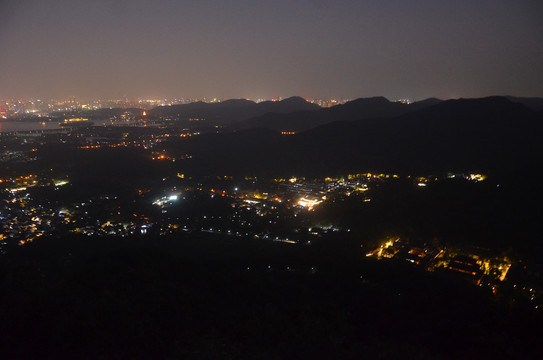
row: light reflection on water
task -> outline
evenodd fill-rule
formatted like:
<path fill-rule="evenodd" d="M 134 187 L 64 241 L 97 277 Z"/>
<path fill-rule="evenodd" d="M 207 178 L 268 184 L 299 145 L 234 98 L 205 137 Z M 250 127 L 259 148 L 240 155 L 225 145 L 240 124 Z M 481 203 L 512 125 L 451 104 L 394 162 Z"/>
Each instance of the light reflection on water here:
<path fill-rule="evenodd" d="M 30 131 L 39 130 L 50 130 L 61 129 L 61 127 L 57 121 L 49 121 L 43 122 L 35 121 L 0 121 L 0 132 Z M 99 126 L 112 125 L 111 121 L 92 121 L 94 126 Z M 131 121 L 124 122 L 120 121 L 115 123 L 116 126 L 123 125 L 131 125 L 134 123 Z"/>
<path fill-rule="evenodd" d="M 53 122 L 33 122 L 11 121 L 2 121 L 0 124 L 0 132 L 26 131 L 39 130 L 44 130 L 60 129 L 58 122 L 51 121 Z"/>

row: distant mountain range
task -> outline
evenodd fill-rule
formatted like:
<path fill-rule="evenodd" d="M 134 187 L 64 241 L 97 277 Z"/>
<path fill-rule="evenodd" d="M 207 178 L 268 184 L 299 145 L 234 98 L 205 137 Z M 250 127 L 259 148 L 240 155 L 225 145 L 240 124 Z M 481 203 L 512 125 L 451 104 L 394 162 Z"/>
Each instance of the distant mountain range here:
<path fill-rule="evenodd" d="M 213 124 L 229 124 L 251 118 L 261 116 L 268 113 L 277 114 L 290 113 L 300 111 L 311 111 L 321 109 L 318 105 L 311 103 L 300 97 L 291 97 L 280 101 L 266 101 L 258 103 L 249 100 L 241 99 L 234 99 L 216 103 L 209 103 L 199 102 L 168 106 L 162 106 L 151 109 L 148 113 L 149 117 L 154 118 L 169 118 L 182 121 L 191 120 L 204 120 L 208 123 Z"/>
<path fill-rule="evenodd" d="M 361 98 L 328 108 L 322 108 L 299 97 L 292 97 L 279 101 L 266 101 L 258 103 L 243 99 L 233 99 L 215 103 L 198 102 L 168 106 L 160 106 L 147 111 L 148 118 L 156 120 L 193 121 L 192 127 L 203 128 L 209 128 L 219 124 L 230 130 L 241 130 L 255 128 L 271 129 L 276 131 L 299 132 L 306 131 L 330 123 L 340 121 L 351 121 L 363 119 L 391 118 L 415 112 L 442 103 L 441 99 L 431 98 L 409 104 L 398 102 L 392 102 L 383 97 Z M 53 118 L 84 117 L 94 120 L 114 118 L 120 118 L 124 115 L 141 117 L 144 109 L 132 108 L 104 108 L 102 109 L 50 113 Z M 543 98 L 529 98 L 506 96 L 509 101 L 521 104 L 537 112 L 543 112 Z"/>
<path fill-rule="evenodd" d="M 281 136 L 279 132 L 263 127 L 230 133 L 202 135 L 170 145 L 170 151 L 190 152 L 196 161 L 186 166 L 195 166 L 191 170 L 197 172 L 213 172 L 224 174 L 244 173 L 293 175 L 343 173 L 359 170 L 392 171 L 407 173 L 423 173 L 457 171 L 472 171 L 491 172 L 540 170 L 543 163 L 543 113 L 535 111 L 519 102 L 514 102 L 504 97 L 490 97 L 478 99 L 465 99 L 442 101 L 433 99 L 410 105 L 390 102 L 383 98 L 361 99 L 332 108 L 314 111 L 311 116 L 306 112 L 275 116 L 279 122 L 307 117 L 309 123 L 314 124 L 316 120 L 328 123 L 295 135 Z M 273 117 L 269 115 L 261 118 L 271 125 Z M 329 122 L 334 117 L 340 121 Z"/>
<path fill-rule="evenodd" d="M 336 121 L 349 121 L 368 118 L 384 118 L 397 116 L 418 110 L 441 102 L 441 100 L 432 98 L 411 104 L 406 104 L 398 102 L 392 102 L 383 97 L 374 97 L 370 98 L 361 98 L 339 105 L 317 111 L 301 111 L 279 115 L 275 114 L 266 114 L 262 116 L 248 119 L 233 126 L 237 129 L 260 128 L 272 129 L 279 131 L 298 132 L 307 130 L 328 123 Z"/>
<path fill-rule="evenodd" d="M 264 128 L 279 131 L 296 132 L 305 131 L 318 126 L 337 121 L 350 121 L 362 119 L 381 118 L 390 118 L 414 112 L 441 103 L 443 100 L 431 98 L 409 104 L 405 104 L 400 102 L 392 102 L 383 97 L 373 97 L 371 98 L 362 98 L 351 101 L 344 104 L 316 111 L 301 111 L 283 114 L 279 115 L 275 114 L 266 114 L 259 117 L 248 119 L 234 125 L 234 129 Z M 507 99 L 513 102 L 522 104 L 536 111 L 543 111 L 543 98 L 521 98 L 508 96 Z"/>
<path fill-rule="evenodd" d="M 430 172 L 439 171 L 477 171 L 488 172 L 493 170 L 532 168 L 536 159 L 542 158 L 543 123 L 541 115 L 522 105 L 499 97 L 490 98 L 450 100 L 410 113 L 386 119 L 368 119 L 349 122 L 335 122 L 300 134 L 296 142 L 299 151 L 304 148 L 313 148 L 315 157 L 321 159 L 313 165 L 324 163 L 337 167 L 352 168 L 358 163 L 375 170 L 383 167 L 408 173 L 420 171 Z"/>

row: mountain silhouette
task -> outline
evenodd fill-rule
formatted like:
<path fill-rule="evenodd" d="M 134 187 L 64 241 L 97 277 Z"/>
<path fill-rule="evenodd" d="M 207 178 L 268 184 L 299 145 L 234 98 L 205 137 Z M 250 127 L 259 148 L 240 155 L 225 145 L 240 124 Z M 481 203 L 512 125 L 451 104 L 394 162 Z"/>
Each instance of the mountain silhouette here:
<path fill-rule="evenodd" d="M 450 100 L 415 112 L 388 119 L 366 119 L 348 123 L 332 123 L 301 134 L 297 140 L 298 147 L 315 148 L 315 156 L 330 164 L 345 164 L 345 168 L 351 168 L 358 163 L 374 169 L 384 168 L 406 172 L 427 171 L 464 171 L 473 170 L 488 171 L 510 169 L 517 169 L 523 164 L 527 167 L 531 166 L 529 159 L 542 156 L 540 141 L 543 125 L 539 115 L 521 104 L 515 104 L 505 98 L 491 97 L 490 98 Z"/>
<path fill-rule="evenodd" d="M 543 146 L 541 141 L 543 133 L 543 120 L 540 114 L 519 103 L 515 103 L 501 96 L 477 99 L 464 99 L 443 101 L 420 110 L 389 118 L 364 118 L 365 114 L 360 112 L 358 120 L 332 122 L 295 135 L 285 136 L 268 129 L 243 130 L 229 134 L 210 134 L 192 138 L 174 145 L 173 151 L 190 152 L 197 160 L 192 165 L 195 172 L 236 173 L 296 174 L 322 175 L 355 171 L 382 171 L 409 173 L 422 173 L 478 171 L 485 173 L 496 172 L 539 170 L 542 163 Z M 377 103 L 385 103 L 380 98 Z M 349 106 L 355 109 L 356 103 Z"/>
<path fill-rule="evenodd" d="M 258 127 L 272 129 L 278 131 L 291 131 L 298 132 L 308 130 L 324 124 L 336 121 L 350 121 L 365 118 L 384 118 L 398 116 L 410 112 L 422 109 L 440 102 L 438 99 L 429 99 L 411 104 L 406 104 L 398 102 L 392 102 L 383 97 L 374 97 L 370 98 L 361 98 L 339 105 L 317 111 L 302 111 L 285 114 L 268 114 L 258 117 L 245 120 L 234 126 L 238 129 L 245 129 Z"/>
<path fill-rule="evenodd" d="M 543 98 L 536 98 L 532 97 L 528 98 L 526 97 L 522 97 L 506 96 L 507 99 L 513 102 L 522 104 L 536 111 L 543 112 Z"/>
<path fill-rule="evenodd" d="M 151 118 L 157 118 L 187 121 L 196 119 L 205 121 L 212 124 L 228 124 L 254 117 L 261 116 L 268 113 L 279 113 L 277 114 L 306 110 L 313 111 L 321 108 L 317 105 L 311 103 L 300 97 L 292 97 L 279 101 L 266 101 L 258 103 L 249 100 L 241 99 L 232 99 L 216 103 L 194 102 L 195 103 L 156 107 L 147 112 Z"/>

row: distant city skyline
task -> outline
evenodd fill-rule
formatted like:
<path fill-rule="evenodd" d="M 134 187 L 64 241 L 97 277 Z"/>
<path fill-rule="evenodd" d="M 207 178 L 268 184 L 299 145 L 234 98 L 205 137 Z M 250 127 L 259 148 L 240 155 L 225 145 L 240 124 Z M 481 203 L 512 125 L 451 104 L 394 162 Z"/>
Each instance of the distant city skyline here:
<path fill-rule="evenodd" d="M 443 99 L 500 95 L 543 98 L 543 24 L 543 5 L 537 0 L 456 1 L 452 2 L 421 0 L 402 3 L 390 1 L 371 2 L 314 0 L 262 2 L 235 0 L 223 2 L 193 1 L 98 0 L 91 2 L 76 0 L 41 1 L 33 0 L 2 0 L 0 4 L 0 98 L 76 98 L 86 100 L 101 98 L 235 98 L 266 99 L 295 96 L 313 99 L 351 99 L 382 95 L 391 100 L 402 99 L 421 100 L 432 96 Z"/>

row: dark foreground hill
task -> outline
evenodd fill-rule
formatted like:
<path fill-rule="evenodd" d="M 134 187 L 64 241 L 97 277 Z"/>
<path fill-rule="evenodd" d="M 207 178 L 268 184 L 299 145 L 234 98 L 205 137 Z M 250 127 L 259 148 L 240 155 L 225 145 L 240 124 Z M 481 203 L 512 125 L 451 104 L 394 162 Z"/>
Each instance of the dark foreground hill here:
<path fill-rule="evenodd" d="M 0 258 L 0 285 L 4 293 L 0 308 L 0 353 L 3 359 L 305 359 L 389 359 L 536 358 L 541 351 L 541 314 L 510 307 L 491 296 L 484 289 L 467 284 L 441 280 L 409 266 L 390 263 L 385 264 L 366 261 L 324 261 L 302 255 L 307 251 L 306 247 L 291 247 L 251 240 L 236 240 L 205 236 L 195 237 L 191 235 L 144 241 L 138 237 L 127 239 L 91 239 L 79 237 L 41 241 Z M 298 266 L 300 260 L 312 262 L 312 270 Z M 286 258 L 293 271 L 288 271 L 281 264 Z"/>

